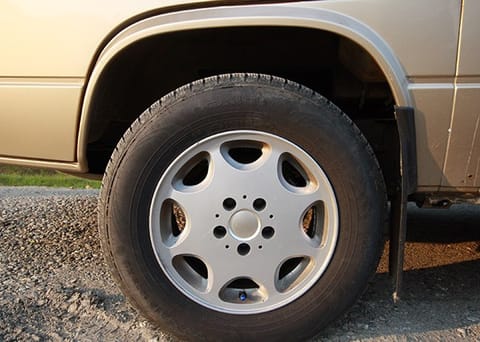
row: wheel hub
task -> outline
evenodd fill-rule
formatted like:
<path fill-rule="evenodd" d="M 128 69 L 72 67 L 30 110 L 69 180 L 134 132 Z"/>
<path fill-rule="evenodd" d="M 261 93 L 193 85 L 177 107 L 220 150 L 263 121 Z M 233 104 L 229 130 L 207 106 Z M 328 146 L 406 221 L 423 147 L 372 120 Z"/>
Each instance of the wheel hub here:
<path fill-rule="evenodd" d="M 260 226 L 260 220 L 256 214 L 248 210 L 241 210 L 232 215 L 230 219 L 230 224 L 231 234 L 239 240 L 249 240 L 256 236 L 259 230 Z"/>

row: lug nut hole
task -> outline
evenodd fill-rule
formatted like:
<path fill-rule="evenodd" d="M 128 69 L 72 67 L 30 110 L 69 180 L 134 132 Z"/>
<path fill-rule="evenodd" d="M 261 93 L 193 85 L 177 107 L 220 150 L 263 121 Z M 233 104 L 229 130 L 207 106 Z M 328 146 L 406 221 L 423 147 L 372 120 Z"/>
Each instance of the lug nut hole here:
<path fill-rule="evenodd" d="M 250 251 L 250 246 L 244 242 L 237 247 L 237 251 L 240 255 L 244 256 L 248 254 Z"/>
<path fill-rule="evenodd" d="M 260 211 L 264 209 L 265 209 L 266 205 L 266 201 L 265 200 L 261 198 L 254 199 L 253 206 L 256 211 Z"/>
<path fill-rule="evenodd" d="M 269 226 L 262 228 L 262 235 L 265 239 L 269 239 L 273 237 L 275 233 L 274 228 Z"/>
<path fill-rule="evenodd" d="M 213 233 L 215 237 L 219 239 L 224 237 L 225 236 L 227 232 L 225 227 L 221 226 L 218 226 L 214 228 Z"/>
<path fill-rule="evenodd" d="M 236 206 L 236 201 L 232 198 L 226 198 L 223 202 L 223 206 L 225 210 L 229 211 L 233 210 Z"/>

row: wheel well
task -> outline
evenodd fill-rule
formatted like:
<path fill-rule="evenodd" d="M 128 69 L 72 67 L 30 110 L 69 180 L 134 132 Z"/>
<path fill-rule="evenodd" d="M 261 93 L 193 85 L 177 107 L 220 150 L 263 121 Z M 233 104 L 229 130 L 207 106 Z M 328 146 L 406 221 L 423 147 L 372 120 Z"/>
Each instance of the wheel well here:
<path fill-rule="evenodd" d="M 313 89 L 337 105 L 358 125 L 373 147 L 381 164 L 387 183 L 391 184 L 395 177 L 398 160 L 398 141 L 393 113 L 394 102 L 392 92 L 383 74 L 375 61 L 364 49 L 348 39 L 330 32 L 304 28 L 282 27 L 232 27 L 176 32 L 150 37 L 133 44 L 117 55 L 104 70 L 96 86 L 89 110 L 87 157 L 90 173 L 103 173 L 112 152 L 123 133 L 142 112 L 162 96 L 182 85 L 204 77 L 233 72 L 250 72 L 268 74 L 290 79 Z"/>

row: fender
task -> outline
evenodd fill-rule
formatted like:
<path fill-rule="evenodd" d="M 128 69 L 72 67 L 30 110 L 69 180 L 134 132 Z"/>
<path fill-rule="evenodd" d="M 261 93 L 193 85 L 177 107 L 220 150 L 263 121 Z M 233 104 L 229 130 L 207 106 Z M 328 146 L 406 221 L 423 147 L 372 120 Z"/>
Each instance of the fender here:
<path fill-rule="evenodd" d="M 88 80 L 81 112 L 77 145 L 77 156 L 80 170 L 86 172 L 88 168 L 86 156 L 87 139 L 91 99 L 96 89 L 96 84 L 105 68 L 121 51 L 138 41 L 153 36 L 178 31 L 237 26 L 276 26 L 308 28 L 329 31 L 347 37 L 361 46 L 371 55 L 381 68 L 391 88 L 397 106 L 406 107 L 412 107 L 412 101 L 408 88 L 408 83 L 405 72 L 399 61 L 392 50 L 380 36 L 365 24 L 349 16 L 331 10 L 306 8 L 291 4 L 283 5 L 259 5 L 211 8 L 191 10 L 159 15 L 139 21 L 129 26 L 112 38 L 99 55 Z"/>

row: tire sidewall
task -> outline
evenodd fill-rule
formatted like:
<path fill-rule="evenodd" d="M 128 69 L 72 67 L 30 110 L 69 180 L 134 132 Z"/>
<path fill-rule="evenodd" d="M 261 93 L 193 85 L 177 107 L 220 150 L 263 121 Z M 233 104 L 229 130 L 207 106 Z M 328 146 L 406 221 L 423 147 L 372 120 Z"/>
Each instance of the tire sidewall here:
<path fill-rule="evenodd" d="M 151 114 L 125 145 L 121 157 L 117 158 L 113 167 L 115 171 L 106 187 L 108 192 L 104 223 L 110 254 L 117 278 L 133 304 L 164 329 L 184 338 L 209 339 L 246 339 L 262 332 L 264 338 L 273 340 L 288 336 L 295 336 L 302 339 L 326 324 L 346 309 L 362 292 L 378 261 L 384 220 L 384 190 L 377 164 L 353 124 L 336 108 L 320 97 L 301 91 L 269 85 L 250 84 L 227 86 L 218 85 L 209 87 L 200 87 L 171 98 L 162 105 L 153 107 Z M 270 312 L 252 315 L 232 315 L 210 310 L 190 300 L 171 284 L 158 264 L 151 245 L 149 233 L 149 211 L 155 189 L 162 175 L 175 158 L 196 142 L 215 134 L 234 130 L 254 130 L 277 135 L 299 146 L 318 162 L 333 186 L 339 211 L 339 234 L 334 254 L 327 268 L 315 285 L 306 293 L 292 303 Z"/>

